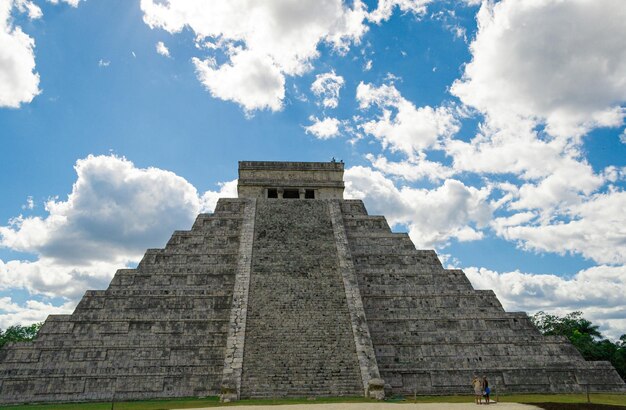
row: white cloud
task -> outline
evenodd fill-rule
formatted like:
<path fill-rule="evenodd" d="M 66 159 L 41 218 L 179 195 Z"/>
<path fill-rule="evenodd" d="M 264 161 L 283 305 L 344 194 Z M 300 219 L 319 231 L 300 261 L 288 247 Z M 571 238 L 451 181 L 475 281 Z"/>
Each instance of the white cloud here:
<path fill-rule="evenodd" d="M 363 22 L 365 11 L 361 1 L 355 1 L 352 8 L 345 6 L 341 0 L 313 0 L 293 2 L 276 1 L 258 2 L 250 0 L 237 0 L 225 2 L 216 2 L 169 0 L 165 2 L 142 0 L 141 6 L 146 24 L 153 28 L 161 28 L 171 33 L 179 32 L 185 27 L 189 27 L 196 35 L 198 44 L 205 44 L 208 39 L 212 50 L 222 50 L 227 56 L 227 62 L 218 64 L 211 58 L 194 60 L 199 78 L 215 97 L 239 103 L 247 110 L 258 109 L 281 110 L 284 94 L 285 76 L 301 75 L 312 68 L 312 62 L 320 55 L 316 47 L 323 41 L 339 50 L 346 49 L 352 42 L 357 42 L 367 29 Z M 232 87 L 242 82 L 248 86 L 239 86 L 228 92 L 219 80 L 226 80 Z M 266 93 L 270 93 L 266 98 L 260 99 Z"/>
<path fill-rule="evenodd" d="M 581 155 L 577 148 L 562 139 L 543 140 L 538 138 L 536 132 L 532 132 L 531 125 L 527 122 L 522 125 L 517 123 L 514 130 L 510 127 L 502 128 L 494 128 L 487 125 L 482 125 L 479 134 L 469 142 L 457 139 L 447 140 L 444 146 L 445 152 L 454 159 L 454 168 L 460 171 L 468 171 L 476 173 L 511 174 L 517 175 L 526 180 L 543 178 L 551 174 L 560 168 L 575 168 L 577 164 L 585 166 L 576 159 Z"/>
<path fill-rule="evenodd" d="M 220 189 L 217 191 L 207 191 L 202 195 L 200 199 L 201 203 L 200 212 L 207 212 L 212 213 L 217 203 L 220 198 L 238 198 L 237 187 L 238 180 L 235 179 L 231 181 L 219 183 L 218 185 Z"/>
<path fill-rule="evenodd" d="M 302 75 L 312 69 L 313 63 L 319 56 L 318 46 L 324 42 L 340 53 L 346 52 L 352 44 L 358 44 L 368 29 L 367 22 L 380 23 L 390 17 L 395 7 L 402 12 L 423 15 L 430 0 L 381 0 L 376 9 L 369 13 L 361 0 L 354 0 L 348 4 L 341 0 L 303 0 L 292 2 L 273 0 L 260 2 L 252 0 L 235 0 L 224 2 L 208 2 L 200 0 L 141 0 L 144 22 L 152 28 L 160 28 L 172 33 L 177 33 L 188 27 L 195 35 L 197 46 L 207 52 L 210 56 L 194 59 L 198 76 L 214 97 L 238 103 L 248 111 L 260 109 L 280 110 L 283 105 L 285 77 Z M 222 88 L 220 79 L 235 87 L 229 91 Z M 248 87 L 236 86 L 241 82 L 246 83 Z"/>
<path fill-rule="evenodd" d="M 6 262 L 0 261 L 0 290 L 6 290 L 19 289 L 26 290 L 31 294 L 43 295 L 51 297 L 59 297 L 66 301 L 76 303 L 87 289 L 106 289 L 117 269 L 128 267 L 131 261 L 119 259 L 118 255 L 112 254 L 110 262 L 96 261 L 85 261 L 80 264 L 68 263 L 49 258 L 40 258 L 34 262 L 27 261 L 11 260 Z"/>
<path fill-rule="evenodd" d="M 101 67 L 105 67 L 105 68 L 109 66 L 111 62 L 109 60 L 101 59 L 100 59 L 98 63 L 98 66 Z"/>
<path fill-rule="evenodd" d="M 258 55 L 249 51 L 239 51 L 231 57 L 231 63 L 217 66 L 213 59 L 200 60 L 194 57 L 192 61 L 196 68 L 197 76 L 213 97 L 238 103 L 249 113 L 255 110 L 266 109 L 276 111 L 281 110 L 285 93 L 285 77 L 271 59 L 263 55 Z"/>
<path fill-rule="evenodd" d="M 390 18 L 392 14 L 394 7 L 398 7 L 402 13 L 412 13 L 417 16 L 420 16 L 425 14 L 427 10 L 427 5 L 431 3 L 434 0 L 379 0 L 377 8 L 369 14 L 368 19 L 376 24 L 380 24 L 381 22 Z"/>
<path fill-rule="evenodd" d="M 621 143 L 626 144 L 626 130 L 625 128 L 621 134 L 620 134 L 619 138 Z"/>
<path fill-rule="evenodd" d="M 339 129 L 340 122 L 337 118 L 326 117 L 321 120 L 316 117 L 312 116 L 308 119 L 313 122 L 313 124 L 305 127 L 305 132 L 313 135 L 319 139 L 329 139 L 338 136 L 340 132 Z"/>
<path fill-rule="evenodd" d="M 161 55 L 166 57 L 170 57 L 170 53 L 168 48 L 167 47 L 162 41 L 160 41 L 156 43 L 156 52 Z"/>
<path fill-rule="evenodd" d="M 381 115 L 375 120 L 371 120 L 358 125 L 362 130 L 380 140 L 384 149 L 388 147 L 393 151 L 402 151 L 410 158 L 423 150 L 437 146 L 440 138 L 449 138 L 459 130 L 458 122 L 449 108 L 443 107 L 434 108 L 427 106 L 416 108 L 414 104 L 402 97 L 394 85 L 384 85 L 377 87 L 361 82 L 357 88 L 356 97 L 361 109 L 366 109 L 374 105 L 382 111 Z"/>
<path fill-rule="evenodd" d="M 334 70 L 330 72 L 317 75 L 315 80 L 311 86 L 311 90 L 321 101 L 321 105 L 325 108 L 336 108 L 339 103 L 339 98 L 340 90 L 344 84 L 344 78 L 335 74 Z"/>
<path fill-rule="evenodd" d="M 507 311 L 523 310 L 532 313 L 541 310 L 562 315 L 578 310 L 583 311 L 586 318 L 599 325 L 604 334 L 617 340 L 626 328 L 626 273 L 626 266 L 610 266 L 600 265 L 579 272 L 569 279 L 555 275 L 522 273 L 518 271 L 500 273 L 488 269 L 471 267 L 463 269 L 476 289 L 493 289 Z"/>
<path fill-rule="evenodd" d="M 514 183 L 519 186 L 508 200 L 512 201 L 508 206 L 512 209 L 543 209 L 548 211 L 560 206 L 581 202 L 605 183 L 605 176 L 595 173 L 592 167 L 582 156 L 580 145 L 567 139 L 554 138 L 542 139 L 530 128 L 530 124 L 524 123 L 525 127 L 518 123 L 516 128 L 494 128 L 488 125 L 483 125 L 478 135 L 468 142 L 457 139 L 446 139 L 443 144 L 443 149 L 453 160 L 452 168 L 458 172 L 470 172 L 481 174 L 515 175 L 520 181 Z"/>
<path fill-rule="evenodd" d="M 55 306 L 51 304 L 34 300 L 28 300 L 22 305 L 16 304 L 10 297 L 0 297 L 0 312 L 5 312 L 0 314 L 0 329 L 5 329 L 10 326 L 15 325 L 28 325 L 39 322 L 43 322 L 49 314 L 66 314 L 71 313 L 74 305 L 71 301 L 61 306 Z M 1 264 L 0 269 L 1 272 Z"/>
<path fill-rule="evenodd" d="M 33 98 L 40 93 L 39 84 L 40 79 L 39 75 L 35 70 L 34 39 L 25 34 L 20 27 L 13 27 L 11 13 L 15 4 L 18 11 L 27 12 L 30 19 L 41 17 L 41 9 L 29 1 L 0 0 L 0 107 L 19 108 L 21 104 L 31 102 Z"/>
<path fill-rule="evenodd" d="M 73 7 L 77 7 L 82 0 L 46 0 L 49 2 L 53 4 L 67 3 L 69 5 Z"/>
<path fill-rule="evenodd" d="M 502 224 L 497 219 L 494 224 L 497 234 L 508 240 L 518 241 L 524 249 L 547 252 L 563 253 L 575 253 L 594 260 L 598 263 L 611 264 L 626 264 L 626 192 L 620 191 L 610 191 L 606 193 L 598 193 L 579 203 L 563 207 L 554 219 L 540 218 L 529 223 L 523 219 L 512 223 Z"/>
<path fill-rule="evenodd" d="M 154 168 L 139 169 L 126 159 L 113 156 L 90 156 L 77 162 L 75 167 L 78 177 L 66 201 L 51 199 L 46 203 L 47 217 L 15 217 L 8 226 L 0 227 L 0 245 L 18 251 L 32 253 L 61 262 L 78 264 L 96 261 L 125 261 L 138 258 L 149 245 L 160 245 L 174 230 L 190 226 L 200 207 L 200 202 L 195 188 L 182 178 L 170 172 Z"/>
<path fill-rule="evenodd" d="M 621 125 L 625 113 L 621 106 L 626 100 L 626 44 L 622 39 L 626 37 L 626 8 L 621 0 L 540 0 L 529 2 L 505 0 L 497 3 L 484 1 L 478 15 L 479 32 L 471 45 L 472 61 L 466 65 L 463 79 L 455 81 L 450 91 L 465 103 L 486 114 L 490 122 L 501 128 L 522 120 L 544 123 L 549 134 L 559 137 L 577 137 L 596 127 Z"/>
<path fill-rule="evenodd" d="M 582 202 L 585 196 L 590 194 L 603 185 L 604 181 L 604 177 L 594 174 L 592 168 L 587 164 L 572 162 L 570 169 L 565 167 L 556 169 L 554 173 L 548 176 L 537 183 L 527 183 L 519 187 L 519 199 L 510 205 L 511 209 L 550 209 L 556 206 L 559 207 Z"/>
<path fill-rule="evenodd" d="M 373 167 L 388 175 L 392 175 L 401 177 L 407 181 L 412 182 L 425 179 L 435 182 L 449 178 L 456 173 L 453 169 L 444 165 L 439 162 L 430 161 L 426 159 L 426 154 L 420 152 L 415 157 L 405 161 L 394 162 L 390 161 L 385 157 L 381 155 L 375 156 L 367 153 L 366 158 L 371 162 Z"/>
<path fill-rule="evenodd" d="M 28 196 L 27 199 L 26 204 L 22 205 L 22 209 L 25 210 L 30 210 L 34 209 L 35 206 L 34 201 L 32 196 Z"/>
<path fill-rule="evenodd" d="M 39 6 L 38 6 L 29 0 L 14 0 L 15 6 L 19 12 L 23 13 L 27 13 L 29 19 L 37 19 L 42 17 L 43 15 L 42 11 Z"/>
<path fill-rule="evenodd" d="M 603 170 L 602 175 L 606 182 L 615 183 L 622 180 L 626 180 L 626 166 L 622 167 L 608 166 Z"/>
<path fill-rule="evenodd" d="M 432 190 L 407 187 L 398 188 L 380 172 L 364 167 L 356 166 L 345 171 L 346 188 L 345 197 L 363 199 L 367 206 L 370 214 L 384 214 L 391 225 L 403 224 L 408 226 L 410 235 L 416 246 L 428 248 L 445 246 L 453 237 L 460 241 L 465 241 L 481 239 L 483 234 L 480 230 L 491 219 L 491 208 L 487 201 L 490 189 L 484 188 L 479 190 L 452 179 L 445 180 L 442 185 Z"/>

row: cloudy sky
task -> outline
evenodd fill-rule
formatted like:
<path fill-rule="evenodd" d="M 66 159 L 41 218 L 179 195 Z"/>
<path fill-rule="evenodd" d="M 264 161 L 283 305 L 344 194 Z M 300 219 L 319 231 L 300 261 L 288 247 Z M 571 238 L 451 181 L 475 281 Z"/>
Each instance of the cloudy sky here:
<path fill-rule="evenodd" d="M 407 231 L 418 248 L 435 248 L 446 266 L 463 268 L 475 287 L 494 289 L 507 310 L 566 312 L 581 310 L 611 338 L 626 332 L 626 75 L 626 3 L 622 0 L 345 0 L 231 0 L 217 3 L 198 0 L 0 0 L 0 326 L 39 321 L 49 314 L 70 312 L 86 289 L 104 289 L 117 268 L 135 265 L 147 247 L 163 247 L 174 229 L 188 229 L 198 212 L 211 212 L 218 198 L 236 195 L 237 160 L 346 161 L 346 197 L 362 198 L 371 214 L 384 214 L 396 231 Z"/>

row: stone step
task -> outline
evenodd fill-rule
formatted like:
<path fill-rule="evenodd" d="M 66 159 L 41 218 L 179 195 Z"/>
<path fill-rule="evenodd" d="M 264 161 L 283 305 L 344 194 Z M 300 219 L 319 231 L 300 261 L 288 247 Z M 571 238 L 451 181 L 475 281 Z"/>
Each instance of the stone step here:
<path fill-rule="evenodd" d="M 363 388 L 343 284 L 338 269 L 338 258 L 328 204 L 321 201 L 290 203 L 285 201 L 257 202 L 253 251 L 254 257 L 251 274 L 241 392 L 242 397 L 329 395 L 342 394 L 363 395 Z"/>

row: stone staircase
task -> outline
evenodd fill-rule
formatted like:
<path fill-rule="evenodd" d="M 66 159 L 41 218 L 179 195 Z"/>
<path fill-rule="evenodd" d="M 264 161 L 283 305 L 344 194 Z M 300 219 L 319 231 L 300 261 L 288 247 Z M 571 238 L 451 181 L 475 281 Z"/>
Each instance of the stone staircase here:
<path fill-rule="evenodd" d="M 360 396 L 364 394 L 343 282 L 339 270 L 337 253 L 329 211 L 329 201 L 265 200 L 258 199 L 253 250 L 253 258 L 247 319 L 241 397 L 275 397 L 340 396 L 345 395 Z"/>

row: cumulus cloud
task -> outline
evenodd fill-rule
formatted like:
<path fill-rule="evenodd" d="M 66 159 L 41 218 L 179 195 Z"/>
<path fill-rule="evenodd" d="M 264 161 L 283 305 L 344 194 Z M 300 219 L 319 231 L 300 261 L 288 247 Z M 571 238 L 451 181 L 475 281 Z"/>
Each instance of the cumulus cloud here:
<path fill-rule="evenodd" d="M 623 296 L 626 292 L 626 266 L 611 266 L 601 265 L 580 271 L 570 278 L 546 274 L 530 274 L 517 271 L 501 273 L 484 268 L 471 267 L 463 269 L 476 289 L 493 289 L 507 311 L 523 310 L 532 313 L 541 310 L 562 315 L 578 310 L 583 311 L 586 318 L 599 325 L 604 334 L 615 339 L 625 332 L 626 324 L 626 301 Z"/>
<path fill-rule="evenodd" d="M 339 103 L 339 99 L 340 89 L 344 86 L 344 81 L 343 77 L 335 74 L 334 70 L 330 72 L 317 75 L 315 80 L 311 86 L 311 91 L 321 100 L 320 104 L 325 108 L 336 108 Z"/>
<path fill-rule="evenodd" d="M 466 186 L 462 182 L 452 179 L 445 180 L 442 185 L 432 190 L 407 187 L 397 188 L 394 183 L 380 172 L 364 167 L 357 166 L 346 170 L 345 174 L 346 186 L 346 197 L 363 199 L 367 206 L 370 214 L 384 214 L 391 225 L 402 224 L 408 226 L 410 236 L 417 247 L 429 248 L 445 246 L 451 239 L 466 241 L 481 239 L 483 235 L 481 229 L 490 221 L 492 209 L 487 200 L 489 195 L 489 188 L 478 189 Z"/>
<path fill-rule="evenodd" d="M 516 241 L 525 249 L 539 251 L 561 253 L 576 253 L 602 264 L 626 264 L 626 206 L 626 192 L 620 191 L 611 191 L 606 193 L 598 193 L 586 200 L 563 208 L 561 217 L 547 220 L 540 219 L 521 220 L 503 224 L 497 218 L 494 225 L 497 234 L 508 240 Z"/>
<path fill-rule="evenodd" d="M 39 6 L 38 6 L 29 0 L 14 0 L 14 4 L 18 11 L 22 13 L 26 13 L 30 19 L 35 19 L 42 18 L 43 14 Z"/>
<path fill-rule="evenodd" d="M 32 294 L 63 298 L 63 300 L 76 303 L 87 289 L 106 289 L 117 269 L 127 267 L 132 261 L 124 259 L 112 253 L 110 262 L 96 261 L 85 261 L 80 264 L 74 264 L 70 261 L 60 261 L 46 257 L 42 257 L 35 261 L 28 261 L 12 260 L 5 262 L 0 259 L 0 289 L 4 290 L 19 289 L 25 290 Z"/>
<path fill-rule="evenodd" d="M 13 26 L 11 14 L 15 6 L 20 12 L 26 12 L 31 19 L 39 18 L 42 14 L 40 9 L 34 3 L 27 1 L 0 0 L 0 107 L 19 108 L 21 104 L 30 102 L 41 92 L 39 88 L 40 76 L 35 70 L 35 57 L 34 53 L 35 43 L 34 39 L 23 32 L 21 28 Z"/>
<path fill-rule="evenodd" d="M 194 57 L 192 61 L 195 66 L 198 78 L 213 97 L 238 103 L 249 113 L 255 110 L 266 109 L 277 111 L 282 108 L 285 91 L 285 77 L 271 59 L 264 55 L 248 51 L 240 50 L 230 57 L 232 62 L 218 66 L 212 58 L 202 60 Z"/>
<path fill-rule="evenodd" d="M 400 151 L 411 157 L 424 150 L 437 146 L 440 138 L 446 138 L 455 134 L 459 129 L 458 122 L 449 108 L 445 107 L 433 108 L 429 106 L 417 107 L 403 97 L 393 84 L 377 87 L 361 82 L 357 88 L 356 97 L 361 109 L 366 109 L 374 106 L 382 112 L 376 119 L 359 124 L 359 128 L 378 139 L 382 144 L 384 149 L 388 148 L 392 151 Z"/>
<path fill-rule="evenodd" d="M 622 179 L 622 169 L 611 166 L 598 174 L 582 156 L 577 145 L 568 143 L 565 139 L 539 139 L 534 131 L 521 132 L 518 128 L 517 135 L 507 130 L 485 131 L 470 141 L 450 140 L 445 142 L 445 151 L 453 160 L 452 168 L 458 172 L 473 172 L 490 180 L 494 173 L 513 182 L 486 182 L 498 190 L 500 195 L 494 202 L 494 206 L 505 213 L 494 220 L 492 224 L 495 233 L 504 239 L 515 242 L 523 249 L 531 251 L 579 254 L 600 263 L 624 263 L 626 250 L 625 234 L 621 228 L 625 206 L 623 197 L 624 193 L 612 188 L 604 193 L 597 192 L 608 183 Z"/>
<path fill-rule="evenodd" d="M 162 41 L 160 41 L 156 43 L 156 52 L 161 55 L 166 57 L 170 57 L 170 53 L 168 48 L 167 47 Z"/>
<path fill-rule="evenodd" d="M 574 168 L 580 153 L 575 147 L 560 139 L 543 140 L 539 139 L 531 124 L 526 123 L 522 126 L 516 125 L 515 130 L 510 127 L 496 128 L 483 124 L 477 136 L 468 142 L 458 139 L 453 139 L 446 141 L 444 148 L 447 154 L 454 159 L 454 168 L 460 171 L 467 171 L 482 174 L 514 174 L 525 180 L 530 180 L 543 178 L 551 174 L 556 170 L 563 167 Z"/>
<path fill-rule="evenodd" d="M 542 209 L 550 212 L 560 206 L 578 203 L 601 187 L 606 181 L 606 176 L 595 173 L 590 164 L 584 159 L 579 144 L 568 139 L 550 138 L 540 138 L 527 122 L 523 127 L 520 123 L 512 130 L 510 125 L 504 128 L 497 128 L 487 125 L 482 126 L 478 135 L 471 140 L 449 139 L 442 144 L 443 149 L 452 160 L 452 168 L 458 172 L 470 172 L 487 176 L 491 175 L 514 176 L 516 188 L 508 200 L 510 209 Z"/>
<path fill-rule="evenodd" d="M 201 203 L 200 212 L 213 212 L 214 209 L 217 203 L 220 198 L 238 198 L 237 187 L 238 180 L 235 179 L 231 181 L 219 183 L 219 191 L 207 191 L 202 195 L 200 199 Z"/>
<path fill-rule="evenodd" d="M 55 306 L 51 304 L 34 300 L 29 300 L 25 303 L 21 305 L 16 303 L 9 297 L 0 297 L 0 312 L 5 312 L 0 315 L 0 329 L 5 329 L 10 326 L 18 324 L 25 325 L 44 321 L 49 314 L 67 314 L 72 312 L 74 305 L 70 302 L 66 303 L 61 306 Z"/>
<path fill-rule="evenodd" d="M 154 168 L 140 169 L 126 159 L 113 156 L 90 156 L 76 162 L 77 180 L 66 200 L 51 199 L 46 203 L 47 217 L 15 217 L 8 226 L 0 227 L 0 245 L 19 251 L 32 253 L 64 263 L 70 262 L 78 264 L 89 261 L 111 261 L 113 257 L 124 259 L 136 259 L 145 249 L 147 244 L 162 245 L 162 241 L 175 229 L 190 226 L 200 207 L 196 189 L 182 178 L 170 172 Z"/>
<path fill-rule="evenodd" d="M 377 8 L 368 15 L 368 19 L 376 24 L 380 24 L 381 22 L 390 18 L 395 7 L 397 7 L 403 13 L 412 13 L 417 16 L 424 15 L 427 11 L 427 5 L 434 0 L 379 0 Z"/>
<path fill-rule="evenodd" d="M 311 125 L 304 127 L 306 133 L 310 133 L 319 139 L 329 139 L 338 136 L 340 132 L 339 129 L 340 122 L 337 118 L 326 117 L 320 120 L 316 117 L 312 116 L 308 119 L 313 122 Z"/>
<path fill-rule="evenodd" d="M 575 0 L 571 1 L 541 0 L 530 2 L 506 0 L 496 3 L 484 1 L 478 15 L 479 31 L 471 45 L 472 61 L 466 65 L 463 77 L 452 85 L 451 92 L 465 103 L 485 113 L 490 121 L 500 127 L 522 120 L 528 120 L 545 125 L 548 134 L 558 137 L 577 137 L 596 127 L 605 126 L 619 126 L 623 122 L 624 110 L 621 106 L 626 100 L 626 43 L 622 40 L 626 35 L 626 10 L 621 0 Z"/>
<path fill-rule="evenodd" d="M 372 154 L 367 154 L 366 157 L 371 163 L 373 167 L 387 175 L 391 175 L 400 177 L 407 181 L 413 182 L 418 180 L 427 179 L 433 182 L 437 182 L 449 178 L 456 173 L 453 169 L 438 162 L 426 160 L 426 156 L 422 151 L 415 156 L 409 160 L 396 162 L 390 161 L 382 155 L 375 156 Z"/>
<path fill-rule="evenodd" d="M 160 28 L 174 34 L 188 28 L 195 34 L 197 46 L 207 52 L 208 57 L 195 57 L 194 62 L 199 79 L 214 97 L 238 103 L 246 110 L 268 109 L 274 111 L 282 109 L 285 92 L 285 77 L 301 75 L 311 70 L 314 62 L 319 56 L 318 46 L 324 42 L 340 53 L 344 53 L 354 44 L 358 44 L 368 29 L 367 22 L 379 23 L 389 18 L 396 7 L 403 13 L 424 14 L 429 0 L 381 0 L 373 11 L 369 12 L 362 0 L 355 0 L 348 4 L 341 0 L 304 0 L 293 2 L 274 0 L 261 2 L 250 0 L 236 0 L 225 2 L 208 2 L 200 0 L 141 0 L 141 6 L 145 23 L 152 28 Z M 222 86 L 223 80 L 233 89 L 229 90 Z M 247 86 L 238 86 L 242 82 Z"/>
<path fill-rule="evenodd" d="M 311 69 L 313 60 L 319 56 L 318 43 L 325 42 L 339 50 L 347 47 L 353 42 L 357 42 L 367 29 L 363 22 L 365 12 L 364 5 L 357 0 L 352 7 L 347 7 L 339 0 L 285 2 L 281 1 L 257 2 L 249 0 L 240 0 L 218 3 L 213 2 L 170 0 L 163 2 L 141 0 L 144 21 L 152 28 L 161 28 L 171 33 L 179 32 L 187 26 L 195 33 L 198 44 L 210 44 L 211 51 L 220 50 L 227 55 L 227 62 L 218 64 L 213 57 L 194 60 L 199 78 L 214 97 L 236 102 L 248 110 L 259 109 L 281 110 L 284 94 L 285 76 L 300 75 Z M 222 81 L 226 81 L 230 87 L 221 87 Z M 246 86 L 236 86 L 242 82 Z M 208 43 L 204 40 L 217 40 Z"/>
<path fill-rule="evenodd" d="M 589 195 L 601 186 L 604 182 L 604 178 L 600 175 L 596 175 L 588 164 L 572 162 L 572 167 L 568 168 L 557 168 L 554 173 L 548 176 L 537 183 L 527 183 L 522 185 L 519 189 L 518 193 L 519 199 L 512 203 L 510 207 L 513 209 L 550 209 L 554 207 L 562 207 L 567 205 L 580 203 L 585 200 L 585 196 Z"/>

